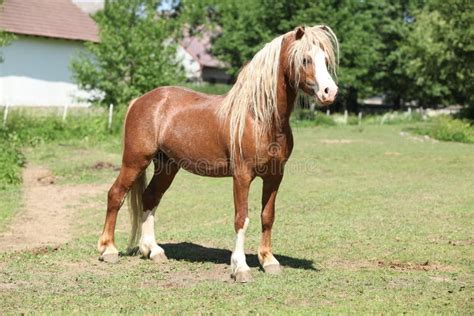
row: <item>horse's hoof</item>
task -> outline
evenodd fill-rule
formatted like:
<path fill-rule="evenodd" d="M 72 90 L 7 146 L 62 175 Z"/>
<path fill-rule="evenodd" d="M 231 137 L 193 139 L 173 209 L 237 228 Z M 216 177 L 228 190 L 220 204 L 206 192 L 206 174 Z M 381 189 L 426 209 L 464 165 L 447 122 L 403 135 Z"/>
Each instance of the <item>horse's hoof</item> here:
<path fill-rule="evenodd" d="M 159 252 L 155 254 L 151 254 L 150 257 L 151 260 L 156 263 L 163 263 L 168 261 L 168 259 L 164 252 Z"/>
<path fill-rule="evenodd" d="M 235 282 L 240 283 L 247 283 L 252 281 L 251 271 L 249 270 L 245 270 L 247 271 L 240 271 L 233 275 Z"/>
<path fill-rule="evenodd" d="M 119 257 L 118 253 L 107 253 L 109 254 L 104 254 L 98 258 L 100 259 L 98 260 L 108 263 L 117 263 L 119 259 Z"/>
<path fill-rule="evenodd" d="M 265 273 L 272 275 L 278 275 L 282 273 L 282 268 L 280 264 L 270 264 L 265 266 L 264 265 L 264 269 Z"/>

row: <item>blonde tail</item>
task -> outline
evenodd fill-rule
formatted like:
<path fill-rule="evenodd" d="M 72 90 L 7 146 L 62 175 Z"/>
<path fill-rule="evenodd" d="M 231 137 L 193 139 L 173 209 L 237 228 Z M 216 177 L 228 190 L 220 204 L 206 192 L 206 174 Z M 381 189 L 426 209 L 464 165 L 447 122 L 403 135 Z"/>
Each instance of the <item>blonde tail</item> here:
<path fill-rule="evenodd" d="M 142 196 L 144 191 L 146 187 L 146 171 L 143 171 L 131 188 L 128 194 L 128 208 L 130 216 L 131 224 L 131 233 L 129 241 L 129 251 L 134 249 L 138 244 L 141 234 L 141 224 L 142 220 L 143 208 Z"/>

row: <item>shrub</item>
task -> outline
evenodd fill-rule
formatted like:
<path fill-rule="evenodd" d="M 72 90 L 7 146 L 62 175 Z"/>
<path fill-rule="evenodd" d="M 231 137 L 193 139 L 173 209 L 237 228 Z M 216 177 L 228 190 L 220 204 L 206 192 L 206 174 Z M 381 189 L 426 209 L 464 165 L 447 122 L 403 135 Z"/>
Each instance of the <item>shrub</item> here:
<path fill-rule="evenodd" d="M 454 119 L 450 117 L 446 116 L 442 116 L 433 119 L 427 124 L 423 126 L 411 128 L 410 130 L 417 134 L 423 135 L 427 135 L 433 138 L 443 141 L 450 141 L 468 143 L 474 143 L 474 127 L 467 121 L 458 119 Z"/>
<path fill-rule="evenodd" d="M 21 174 L 21 168 L 25 163 L 25 157 L 21 152 L 18 145 L 17 138 L 16 134 L 7 134 L 3 128 L 0 132 L 0 189 L 5 189 L 7 185 L 20 183 L 21 181 L 20 172 Z"/>
<path fill-rule="evenodd" d="M 334 121 L 333 117 L 326 115 L 320 112 L 313 112 L 307 109 L 297 109 L 291 118 L 293 124 L 300 126 L 335 126 L 336 122 Z"/>

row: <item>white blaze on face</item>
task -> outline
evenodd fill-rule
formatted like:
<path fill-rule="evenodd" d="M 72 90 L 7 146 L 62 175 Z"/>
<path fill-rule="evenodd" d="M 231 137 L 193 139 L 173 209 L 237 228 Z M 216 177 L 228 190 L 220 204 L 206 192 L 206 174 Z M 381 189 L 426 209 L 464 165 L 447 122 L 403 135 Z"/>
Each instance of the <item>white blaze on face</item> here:
<path fill-rule="evenodd" d="M 318 49 L 314 54 L 313 60 L 316 86 L 315 89 L 315 93 L 320 102 L 325 103 L 329 103 L 333 102 L 337 93 L 337 87 L 329 72 L 327 68 L 326 61 L 326 57 L 325 53 L 322 49 Z"/>

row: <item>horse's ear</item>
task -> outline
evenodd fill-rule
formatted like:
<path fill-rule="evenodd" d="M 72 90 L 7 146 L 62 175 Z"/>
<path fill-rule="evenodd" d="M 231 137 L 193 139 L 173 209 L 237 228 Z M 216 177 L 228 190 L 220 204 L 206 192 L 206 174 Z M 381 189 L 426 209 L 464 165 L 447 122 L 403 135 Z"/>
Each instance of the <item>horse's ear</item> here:
<path fill-rule="evenodd" d="M 295 33 L 295 39 L 297 40 L 301 39 L 302 35 L 303 36 L 305 32 L 305 28 L 304 26 L 300 26 L 296 28 Z"/>

